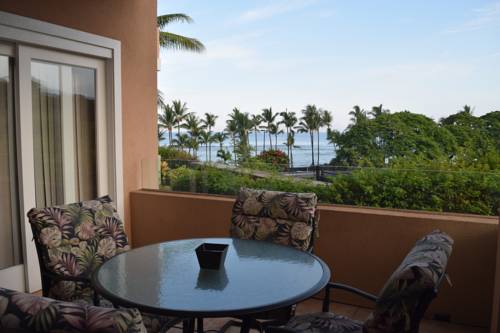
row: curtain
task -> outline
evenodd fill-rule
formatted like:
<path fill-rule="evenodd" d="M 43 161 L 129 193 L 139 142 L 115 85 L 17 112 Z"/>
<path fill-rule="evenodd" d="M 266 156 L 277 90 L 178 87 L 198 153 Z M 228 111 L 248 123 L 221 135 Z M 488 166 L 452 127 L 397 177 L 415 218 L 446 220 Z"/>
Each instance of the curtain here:
<path fill-rule="evenodd" d="M 44 207 L 79 201 L 92 199 L 97 196 L 97 179 L 95 89 L 95 73 L 93 69 L 38 62 L 32 62 L 32 96 L 34 143 L 35 179 L 36 203 L 37 207 Z"/>
<path fill-rule="evenodd" d="M 18 210 L 17 182 L 15 146 L 14 117 L 12 79 L 13 65 L 11 60 L 5 56 L 0 56 L 0 270 L 9 267 L 22 263 L 22 258 L 19 217 Z"/>
<path fill-rule="evenodd" d="M 72 70 L 74 98 L 76 153 L 78 176 L 77 188 L 79 200 L 88 200 L 97 197 L 97 176 L 96 149 L 95 88 L 95 74 L 94 70 L 76 67 Z"/>
<path fill-rule="evenodd" d="M 62 163 L 61 106 L 61 97 L 59 85 L 59 69 L 57 65 L 32 62 L 32 98 L 33 120 L 33 134 L 34 154 L 36 203 L 37 207 L 44 207 L 56 205 L 64 203 Z"/>

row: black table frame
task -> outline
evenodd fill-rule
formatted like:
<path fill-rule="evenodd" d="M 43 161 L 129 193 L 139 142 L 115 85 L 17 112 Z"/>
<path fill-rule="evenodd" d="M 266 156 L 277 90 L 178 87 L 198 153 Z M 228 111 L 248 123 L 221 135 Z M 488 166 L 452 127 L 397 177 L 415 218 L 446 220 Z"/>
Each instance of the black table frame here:
<path fill-rule="evenodd" d="M 330 280 L 331 274 L 329 267 L 324 261 L 314 254 L 307 252 L 302 252 L 313 257 L 319 262 L 323 270 L 323 274 L 320 280 L 307 291 L 283 301 L 263 306 L 236 310 L 212 311 L 181 311 L 154 307 L 136 303 L 115 295 L 107 291 L 99 281 L 97 277 L 100 270 L 106 263 L 100 266 L 93 274 L 91 280 L 94 290 L 100 295 L 110 301 L 115 305 L 131 308 L 136 308 L 143 312 L 153 314 L 164 316 L 170 316 L 182 318 L 190 318 L 184 321 L 184 332 L 192 332 L 194 329 L 194 319 L 199 318 L 237 317 L 243 318 L 242 333 L 247 333 L 252 322 L 251 315 L 257 313 L 269 311 L 278 309 L 288 307 L 310 298 L 324 289 Z M 118 255 L 126 255 L 128 252 L 125 252 Z"/>

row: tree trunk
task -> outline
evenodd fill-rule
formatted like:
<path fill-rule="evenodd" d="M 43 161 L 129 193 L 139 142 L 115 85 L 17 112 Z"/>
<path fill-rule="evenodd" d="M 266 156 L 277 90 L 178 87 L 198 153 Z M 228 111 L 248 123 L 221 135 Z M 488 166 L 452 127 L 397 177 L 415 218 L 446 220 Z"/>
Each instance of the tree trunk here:
<path fill-rule="evenodd" d="M 315 166 L 314 155 L 314 136 L 313 131 L 310 131 L 311 148 L 312 164 L 313 168 Z"/>
<path fill-rule="evenodd" d="M 266 137 L 266 132 L 264 129 L 263 134 L 263 151 L 265 151 L 266 145 L 266 139 L 265 135 Z"/>
<path fill-rule="evenodd" d="M 278 134 L 275 134 L 275 150 L 278 150 L 277 144 L 278 138 Z"/>
<path fill-rule="evenodd" d="M 317 163 L 318 167 L 320 164 L 320 160 L 319 162 L 320 156 L 320 146 L 319 141 L 320 143 L 319 134 L 319 128 L 317 131 Z"/>
<path fill-rule="evenodd" d="M 257 130 L 255 130 L 255 155 L 256 157 L 258 154 L 258 139 Z"/>
<path fill-rule="evenodd" d="M 290 152 L 289 131 L 288 126 L 286 129 L 286 143 L 287 149 L 288 163 L 288 167 L 290 167 Z"/>
<path fill-rule="evenodd" d="M 206 161 L 210 161 L 208 160 L 210 155 L 208 153 L 208 144 L 205 145 L 206 155 Z"/>
<path fill-rule="evenodd" d="M 270 131 L 267 133 L 269 133 L 270 147 L 271 151 L 273 149 L 272 140 L 272 135 Z"/>

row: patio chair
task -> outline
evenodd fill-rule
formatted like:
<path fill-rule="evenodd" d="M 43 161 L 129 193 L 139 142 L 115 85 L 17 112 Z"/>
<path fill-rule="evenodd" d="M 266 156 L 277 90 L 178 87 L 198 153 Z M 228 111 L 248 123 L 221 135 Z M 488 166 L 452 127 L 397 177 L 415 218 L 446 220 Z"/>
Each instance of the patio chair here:
<path fill-rule="evenodd" d="M 365 292 L 353 287 L 336 283 L 330 283 L 325 290 L 325 297 L 323 303 L 323 312 L 297 316 L 293 318 L 285 325 L 281 327 L 267 327 L 267 333 L 362 333 L 415 333 L 419 331 L 419 324 L 428 306 L 437 295 L 439 286 L 445 276 L 448 259 L 452 251 L 453 240 L 446 234 L 439 231 L 434 231 L 417 242 L 415 246 L 388 280 L 378 297 Z M 376 303 L 374 310 L 364 322 L 329 312 L 331 289 L 339 289 L 351 292 Z"/>
<path fill-rule="evenodd" d="M 230 232 L 231 236 L 236 238 L 269 241 L 279 244 L 293 247 L 303 251 L 313 251 L 314 239 L 318 232 L 319 212 L 316 207 L 317 203 L 317 196 L 313 193 L 292 193 L 258 190 L 242 188 L 239 193 L 233 207 Z"/>
<path fill-rule="evenodd" d="M 232 214 L 230 233 L 233 238 L 267 241 L 295 248 L 302 251 L 312 252 L 315 238 L 318 234 L 319 211 L 317 209 L 317 197 L 315 193 L 292 193 L 241 188 L 233 207 Z M 293 316 L 295 307 L 291 306 L 281 309 L 259 313 L 252 315 L 252 328 L 263 330 L 265 326 L 284 324 Z M 241 326 L 241 323 L 233 320 L 226 323 L 220 331 L 224 331 L 233 326 Z"/>
<path fill-rule="evenodd" d="M 43 296 L 63 301 L 98 305 L 113 306 L 110 302 L 99 296 L 91 286 L 91 277 L 94 271 L 107 260 L 129 249 L 128 239 L 121 220 L 108 195 L 97 199 L 64 205 L 42 208 L 33 208 L 27 213 L 31 225 L 39 261 L 41 272 Z M 181 319 L 141 313 L 148 332 L 156 332 L 165 330 L 176 324 Z"/>
<path fill-rule="evenodd" d="M 99 307 L 74 303 L 58 301 L 52 299 L 0 288 L 0 332 L 7 332 L 60 332 L 77 333 L 81 332 L 94 333 L 141 333 L 146 332 L 141 315 L 137 309 L 119 309 Z"/>

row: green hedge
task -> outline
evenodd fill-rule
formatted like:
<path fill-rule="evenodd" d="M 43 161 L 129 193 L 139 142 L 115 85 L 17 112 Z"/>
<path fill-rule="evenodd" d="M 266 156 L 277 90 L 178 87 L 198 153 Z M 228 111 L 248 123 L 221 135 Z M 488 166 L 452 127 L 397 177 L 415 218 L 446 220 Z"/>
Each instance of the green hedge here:
<path fill-rule="evenodd" d="M 433 211 L 467 213 L 486 215 L 496 215 L 500 198 L 500 173 L 458 172 L 434 172 L 414 170 L 406 171 L 394 169 L 364 169 L 354 171 L 350 174 L 339 175 L 332 178 L 332 183 L 327 185 L 317 185 L 307 180 L 295 180 L 290 178 L 276 177 L 255 179 L 249 176 L 209 167 L 196 170 L 183 167 L 170 171 L 170 185 L 173 191 L 187 191 L 205 193 L 235 195 L 241 187 L 245 187 L 294 192 L 315 192 L 321 202 L 365 206 Z"/>

